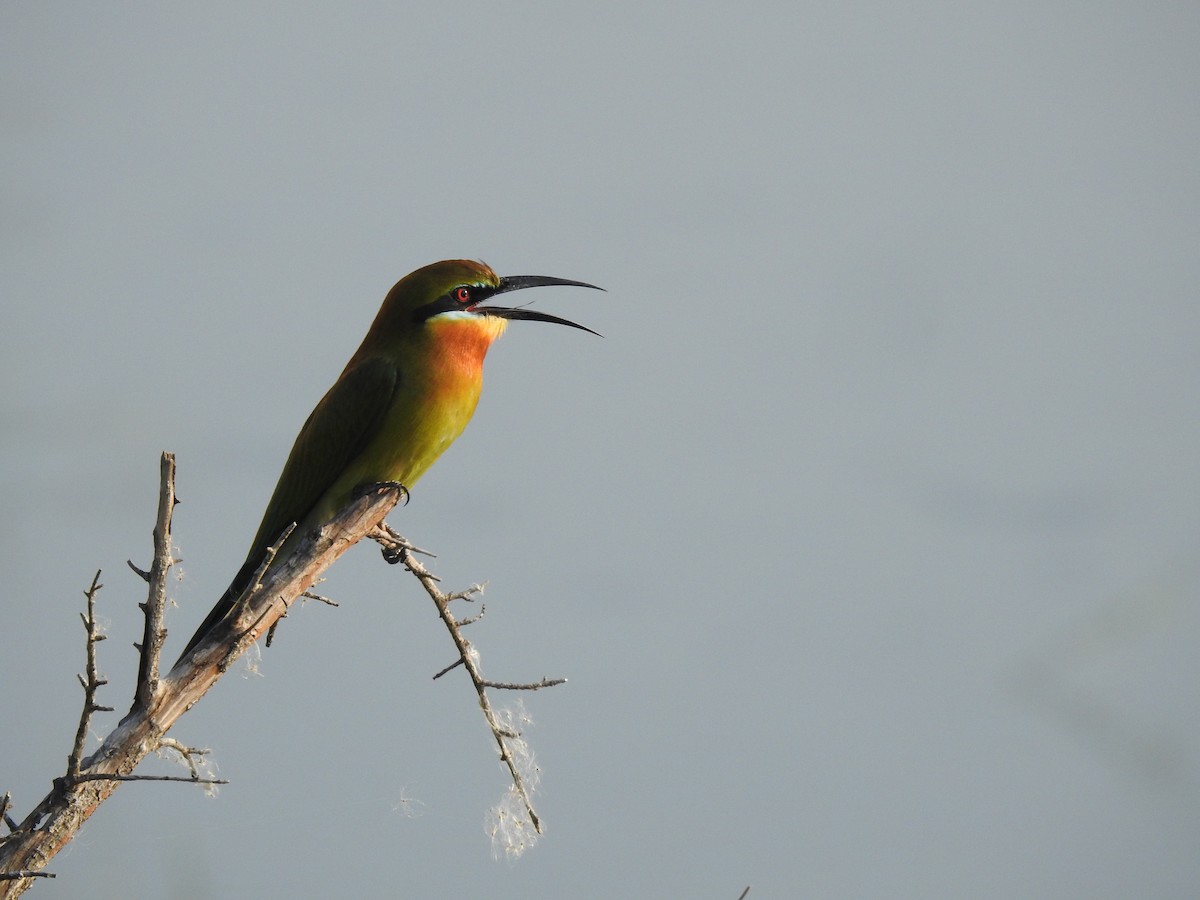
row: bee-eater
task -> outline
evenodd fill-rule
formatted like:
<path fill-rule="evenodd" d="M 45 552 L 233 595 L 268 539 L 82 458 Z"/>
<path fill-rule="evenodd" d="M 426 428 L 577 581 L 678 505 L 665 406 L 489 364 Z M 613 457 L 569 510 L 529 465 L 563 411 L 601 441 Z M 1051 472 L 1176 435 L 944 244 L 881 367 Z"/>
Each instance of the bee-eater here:
<path fill-rule="evenodd" d="M 326 522 L 350 501 L 357 487 L 382 482 L 396 482 L 410 489 L 465 428 L 476 407 L 481 389 L 483 360 L 490 345 L 503 333 L 509 320 L 530 320 L 556 323 L 597 333 L 572 321 L 529 309 L 480 305 L 501 294 L 530 287 L 559 285 L 596 288 L 583 282 L 543 276 L 499 276 L 487 265 L 469 260 L 446 260 L 420 268 L 400 280 L 388 293 L 363 342 L 300 430 L 240 572 L 187 645 L 184 656 L 231 610 L 271 546 L 291 523 L 298 525 L 275 557 L 281 561 L 306 534 Z"/>

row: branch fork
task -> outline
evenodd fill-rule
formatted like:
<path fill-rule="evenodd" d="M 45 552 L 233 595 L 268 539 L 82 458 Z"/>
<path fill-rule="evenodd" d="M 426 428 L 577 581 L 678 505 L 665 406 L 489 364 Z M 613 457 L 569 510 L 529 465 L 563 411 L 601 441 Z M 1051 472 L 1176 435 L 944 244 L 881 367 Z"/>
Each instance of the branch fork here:
<path fill-rule="evenodd" d="M 537 835 L 542 834 L 542 823 L 532 804 L 532 787 L 525 762 L 529 761 L 529 752 L 519 731 L 507 726 L 492 705 L 487 689 L 533 691 L 566 683 L 566 678 L 544 679 L 535 683 L 511 683 L 490 681 L 484 677 L 480 669 L 478 652 L 463 634 L 463 628 L 479 619 L 485 610 L 467 620 L 456 620 L 450 608 L 451 602 L 459 599 L 471 600 L 484 589 L 478 584 L 459 592 L 447 593 L 440 589 L 439 580 L 416 558 L 417 554 L 433 556 L 414 545 L 382 521 L 368 536 L 380 544 L 385 559 L 391 563 L 401 563 L 416 577 L 432 600 L 458 651 L 458 659 L 434 675 L 435 680 L 461 665 L 465 668 L 477 693 L 479 705 L 496 742 L 501 760 L 508 770 L 512 781 L 512 792 Z M 504 849 L 511 855 L 518 855 L 529 843 L 528 838 L 516 844 L 511 843 Z"/>
<path fill-rule="evenodd" d="M 220 785 L 226 781 L 206 776 L 208 750 L 191 747 L 166 736 L 168 731 L 265 632 L 269 640 L 278 621 L 299 597 L 336 604 L 310 590 L 326 569 L 356 541 L 367 536 L 379 542 L 389 563 L 403 563 L 429 594 L 458 651 L 458 659 L 434 678 L 463 665 L 476 691 L 479 703 L 512 780 L 507 800 L 493 813 L 493 836 L 504 835 L 508 855 L 517 855 L 534 840 L 527 827 L 540 834 L 543 828 L 530 800 L 538 775 L 531 753 L 513 722 L 524 713 L 492 708 L 487 689 L 531 691 L 564 683 L 566 679 L 548 679 L 526 684 L 493 681 L 483 678 L 476 649 L 466 640 L 462 630 L 485 614 L 482 604 L 478 614 L 458 621 L 449 609 L 453 600 L 473 600 L 483 585 L 447 594 L 417 556 L 434 557 L 393 531 L 382 519 L 409 493 L 402 485 L 388 483 L 364 487 L 326 526 L 307 536 L 288 558 L 274 562 L 290 528 L 275 543 L 231 613 L 164 675 L 160 665 L 165 639 L 166 580 L 172 566 L 171 521 L 176 504 L 174 455 L 164 452 L 160 461 L 160 496 L 153 535 L 154 555 L 149 571 L 127 564 L 148 586 L 147 600 L 139 605 L 145 619 L 142 641 L 134 645 L 138 652 L 138 675 L 131 709 L 92 755 L 83 756 L 94 713 L 113 710 L 97 702 L 98 691 L 108 682 L 99 675 L 96 647 L 105 638 L 95 619 L 95 601 L 102 586 L 98 570 L 85 594 L 86 670 L 79 678 L 84 691 L 84 702 L 65 774 L 55 779 L 50 793 L 18 824 L 10 814 L 11 795 L 0 796 L 0 820 L 10 832 L 0 837 L 0 899 L 19 896 L 38 878 L 54 878 L 42 869 L 123 781 L 165 781 Z M 147 754 L 175 754 L 189 767 L 189 776 L 134 775 L 134 769 Z"/>
<path fill-rule="evenodd" d="M 173 454 L 164 453 L 160 463 L 161 489 L 154 535 L 154 559 L 148 574 L 131 565 L 149 583 L 148 599 L 142 606 L 146 621 L 143 639 L 138 645 L 139 669 L 132 708 L 94 753 L 84 759 L 83 752 L 93 713 L 105 709 L 96 702 L 97 690 L 105 684 L 96 667 L 95 646 L 104 638 L 95 623 L 94 600 L 101 587 L 98 572 L 88 591 L 88 611 L 84 618 L 88 644 L 87 676 L 82 679 L 86 699 L 65 775 L 55 779 L 52 790 L 19 824 L 7 813 L 11 803 L 5 796 L 2 819 L 11 832 L 0 838 L 0 900 L 21 895 L 36 877 L 51 877 L 41 871 L 123 781 L 177 781 L 218 785 L 224 781 L 200 777 L 197 761 L 204 753 L 164 737 L 177 720 L 211 688 L 231 663 L 280 617 L 291 603 L 314 584 L 324 570 L 387 515 L 400 499 L 400 491 L 390 486 L 366 490 L 266 576 L 256 591 L 246 597 L 241 614 L 213 629 L 209 636 L 164 676 L 159 665 L 167 630 L 163 625 L 167 574 L 173 562 L 170 532 L 171 515 L 175 506 Z M 134 769 L 147 754 L 166 749 L 180 753 L 192 771 L 192 777 L 133 775 Z"/>

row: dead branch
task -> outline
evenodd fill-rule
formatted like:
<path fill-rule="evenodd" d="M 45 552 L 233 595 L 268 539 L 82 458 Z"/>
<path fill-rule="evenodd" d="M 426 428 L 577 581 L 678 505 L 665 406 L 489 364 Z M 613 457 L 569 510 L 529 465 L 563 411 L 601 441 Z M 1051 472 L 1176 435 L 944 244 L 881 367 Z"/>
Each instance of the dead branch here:
<path fill-rule="evenodd" d="M 177 502 L 174 489 L 175 461 L 174 454 L 163 452 L 160 462 L 160 489 L 158 513 L 153 534 L 154 557 L 147 578 L 150 587 L 147 601 L 139 605 L 145 616 L 144 636 L 141 645 L 135 645 L 139 651 L 139 671 L 135 694 L 135 709 L 148 709 L 159 688 L 159 661 L 167 633 L 163 623 L 166 600 L 166 582 L 169 569 L 174 563 L 171 544 L 171 523 L 174 507 Z"/>
<path fill-rule="evenodd" d="M 530 788 L 519 761 L 530 756 L 522 740 L 520 732 L 505 725 L 502 716 L 495 711 L 487 693 L 487 688 L 517 690 L 536 690 L 565 683 L 566 679 L 543 679 L 539 683 L 523 684 L 493 682 L 484 678 L 479 667 L 478 653 L 461 631 L 465 625 L 478 620 L 482 613 L 467 620 L 456 620 L 450 609 L 450 602 L 461 599 L 471 600 L 482 591 L 482 586 L 476 585 L 455 593 L 444 593 L 438 586 L 438 579 L 415 558 L 415 554 L 433 555 L 416 547 L 382 521 L 368 536 L 381 545 L 385 559 L 391 563 L 401 562 L 420 582 L 433 601 L 458 650 L 459 659 L 433 676 L 435 680 L 460 665 L 466 669 L 478 695 L 478 702 L 499 749 L 501 759 L 510 773 L 513 791 L 523 807 L 524 814 L 537 833 L 542 834 L 542 823 L 532 805 Z"/>
<path fill-rule="evenodd" d="M 203 777 L 189 777 L 165 775 L 153 775 L 88 773 L 79 775 L 72 781 L 77 784 L 93 781 L 132 782 L 136 781 L 157 782 L 172 782 L 192 784 L 219 785 L 227 785 L 229 780 Z"/>
<path fill-rule="evenodd" d="M 306 591 L 300 595 L 304 599 L 312 599 L 333 607 L 340 607 L 339 603 L 329 598 L 311 591 Z M 279 619 L 271 625 L 268 630 L 265 641 L 265 646 L 269 648 L 272 646 L 276 630 L 279 624 Z M 282 537 L 280 543 L 284 540 Z"/>
<path fill-rule="evenodd" d="M 101 572 L 97 570 L 90 587 L 85 593 L 87 604 L 87 615 L 81 615 L 87 636 L 86 643 L 86 678 L 79 676 L 80 683 L 84 687 L 85 697 L 74 744 L 68 760 L 68 777 L 78 777 L 92 714 L 101 711 L 112 711 L 112 707 L 96 704 L 95 698 L 99 688 L 109 682 L 99 677 L 96 656 L 96 645 L 107 637 L 99 632 L 95 617 L 95 599 L 98 592 L 103 586 L 99 582 Z"/>
<path fill-rule="evenodd" d="M 527 683 L 499 682 L 488 680 L 482 682 L 484 687 L 500 690 L 533 691 L 566 683 L 567 678 L 556 678 L 552 679 L 544 678 L 537 682 Z"/>
<path fill-rule="evenodd" d="M 160 755 L 165 755 L 168 750 L 181 758 L 190 769 L 192 782 L 202 782 L 201 768 L 205 767 L 204 759 L 211 751 L 206 748 L 199 748 L 189 747 L 174 739 L 165 737 L 160 740 L 158 751 Z M 210 784 L 221 784 L 228 783 L 216 779 L 207 779 Z"/>
<path fill-rule="evenodd" d="M 156 579 L 164 578 L 171 563 L 170 512 L 174 505 L 173 456 L 163 454 L 163 482 L 154 537 L 154 562 L 148 575 L 151 591 L 146 604 L 146 635 L 140 648 L 139 677 L 133 708 L 90 757 L 69 764 L 68 773 L 54 781 L 52 790 L 21 823 L 13 825 L 5 802 L 3 818 L 12 830 L 0 842 L 0 899 L 20 896 L 33 882 L 33 877 L 49 877 L 41 871 L 123 780 L 163 780 L 131 774 L 143 757 L 165 747 L 180 752 L 181 744 L 165 741 L 165 734 L 186 711 L 199 701 L 238 657 L 255 642 L 340 555 L 379 524 L 403 494 L 395 485 L 377 485 L 363 491 L 326 525 L 304 539 L 294 553 L 266 572 L 263 566 L 231 616 L 219 624 L 163 678 L 156 669 L 164 638 L 160 608 L 156 613 Z M 94 648 L 99 639 L 91 611 L 98 585 L 98 574 L 89 593 L 88 638 L 90 666 L 84 704 L 93 708 L 95 690 L 104 682 L 95 675 Z M 191 766 L 197 750 L 183 748 Z M 194 783 L 215 783 L 214 779 L 179 779 Z M 88 726 L 80 721 L 85 737 Z"/>
<path fill-rule="evenodd" d="M 479 585 L 452 594 L 439 590 L 438 579 L 416 559 L 416 554 L 431 556 L 383 524 L 383 519 L 407 493 L 400 485 L 382 484 L 363 489 L 329 524 L 307 536 L 289 558 L 274 559 L 292 529 L 288 529 L 269 551 L 230 614 L 164 676 L 160 675 L 160 659 L 165 637 L 166 578 L 172 565 L 171 520 L 175 503 L 173 454 L 162 454 L 158 514 L 153 532 L 154 556 L 149 572 L 128 564 L 148 585 L 147 601 L 139 605 L 145 617 L 134 702 L 128 714 L 89 758 L 83 756 L 93 712 L 112 710 L 96 703 L 97 690 L 107 682 L 99 676 L 95 646 L 105 638 L 96 625 L 95 600 L 101 588 L 99 571 L 86 592 L 87 612 L 82 616 L 87 636 L 86 676 L 79 676 L 86 696 L 66 774 L 54 779 L 52 791 L 19 824 L 10 817 L 11 799 L 7 793 L 0 797 L 0 819 L 11 831 L 0 839 L 0 900 L 21 895 L 36 879 L 55 876 L 42 870 L 120 783 L 127 781 L 173 781 L 214 786 L 227 781 L 203 776 L 205 750 L 188 746 L 165 736 L 181 715 L 197 703 L 229 667 L 265 633 L 270 633 L 299 596 L 337 605 L 309 590 L 340 555 L 365 535 L 379 541 L 389 562 L 403 562 L 430 595 L 459 652 L 459 659 L 433 677 L 464 665 L 478 694 L 478 701 L 513 781 L 509 796 L 519 798 L 522 810 L 506 806 L 495 811 L 496 831 L 527 836 L 529 824 L 539 835 L 543 829 L 530 799 L 537 773 L 511 711 L 493 709 L 486 689 L 535 690 L 564 683 L 565 679 L 547 679 L 527 684 L 489 681 L 481 675 L 476 651 L 461 630 L 484 614 L 458 621 L 448 608 L 455 599 L 472 600 L 482 589 Z M 165 751 L 178 754 L 191 770 L 188 777 L 132 774 L 146 754 Z M 506 852 L 517 853 L 511 840 Z"/>

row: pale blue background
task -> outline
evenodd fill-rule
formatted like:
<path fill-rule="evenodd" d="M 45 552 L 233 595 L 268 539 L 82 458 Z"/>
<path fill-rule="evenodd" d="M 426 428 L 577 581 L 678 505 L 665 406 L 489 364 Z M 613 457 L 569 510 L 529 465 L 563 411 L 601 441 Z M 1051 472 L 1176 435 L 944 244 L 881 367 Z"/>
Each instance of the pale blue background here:
<path fill-rule="evenodd" d="M 519 322 L 493 351 L 477 418 L 391 522 L 440 554 L 436 569 L 452 587 L 488 579 L 489 615 L 472 633 L 494 678 L 570 677 L 568 686 L 529 699 L 548 834 L 520 863 L 493 862 L 481 822 L 506 782 L 462 676 L 428 680 L 452 655 L 429 602 L 369 547 L 352 550 L 325 584 L 342 609 L 307 608 L 291 619 L 255 677 L 229 676 L 172 734 L 212 749 L 228 785 L 214 802 L 187 785 L 126 785 L 101 809 L 36 890 L 40 897 L 738 897 L 954 897 L 1192 897 L 1200 876 L 1200 563 L 1200 6 L 1128 3 L 706 4 L 87 4 L 6 2 L 0 10 L 2 467 L 0 781 L 23 815 L 64 768 L 79 704 L 81 589 L 103 567 L 105 701 L 128 708 L 141 589 L 123 561 L 148 562 L 160 450 L 178 453 L 182 571 L 169 621 L 174 652 L 236 570 L 297 428 L 359 341 L 388 287 L 409 269 L 446 256 L 481 257 L 504 272 L 593 280 L 610 293 L 544 289 L 521 298 L 599 329 L 607 338 Z"/>

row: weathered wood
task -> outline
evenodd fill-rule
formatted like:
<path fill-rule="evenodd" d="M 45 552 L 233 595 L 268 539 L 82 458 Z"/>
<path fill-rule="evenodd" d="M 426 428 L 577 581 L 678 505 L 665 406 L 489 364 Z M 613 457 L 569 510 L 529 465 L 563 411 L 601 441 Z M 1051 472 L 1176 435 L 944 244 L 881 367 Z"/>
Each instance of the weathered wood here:
<path fill-rule="evenodd" d="M 78 775 L 86 781 L 57 778 L 51 791 L 13 834 L 6 835 L 0 845 L 0 873 L 35 872 L 44 867 L 120 784 L 118 780 L 93 780 L 100 775 L 129 776 L 144 757 L 157 749 L 169 728 L 209 690 L 236 659 L 242 655 L 341 554 L 376 527 L 400 500 L 402 487 L 381 485 L 364 492 L 322 529 L 306 539 L 290 558 L 277 561 L 266 575 L 260 587 L 244 598 L 238 614 L 219 624 L 148 693 L 148 706 L 139 702 L 103 742 L 100 748 L 84 760 Z M 0 880 L 0 899 L 20 896 L 35 881 L 30 876 L 14 880 Z"/>

